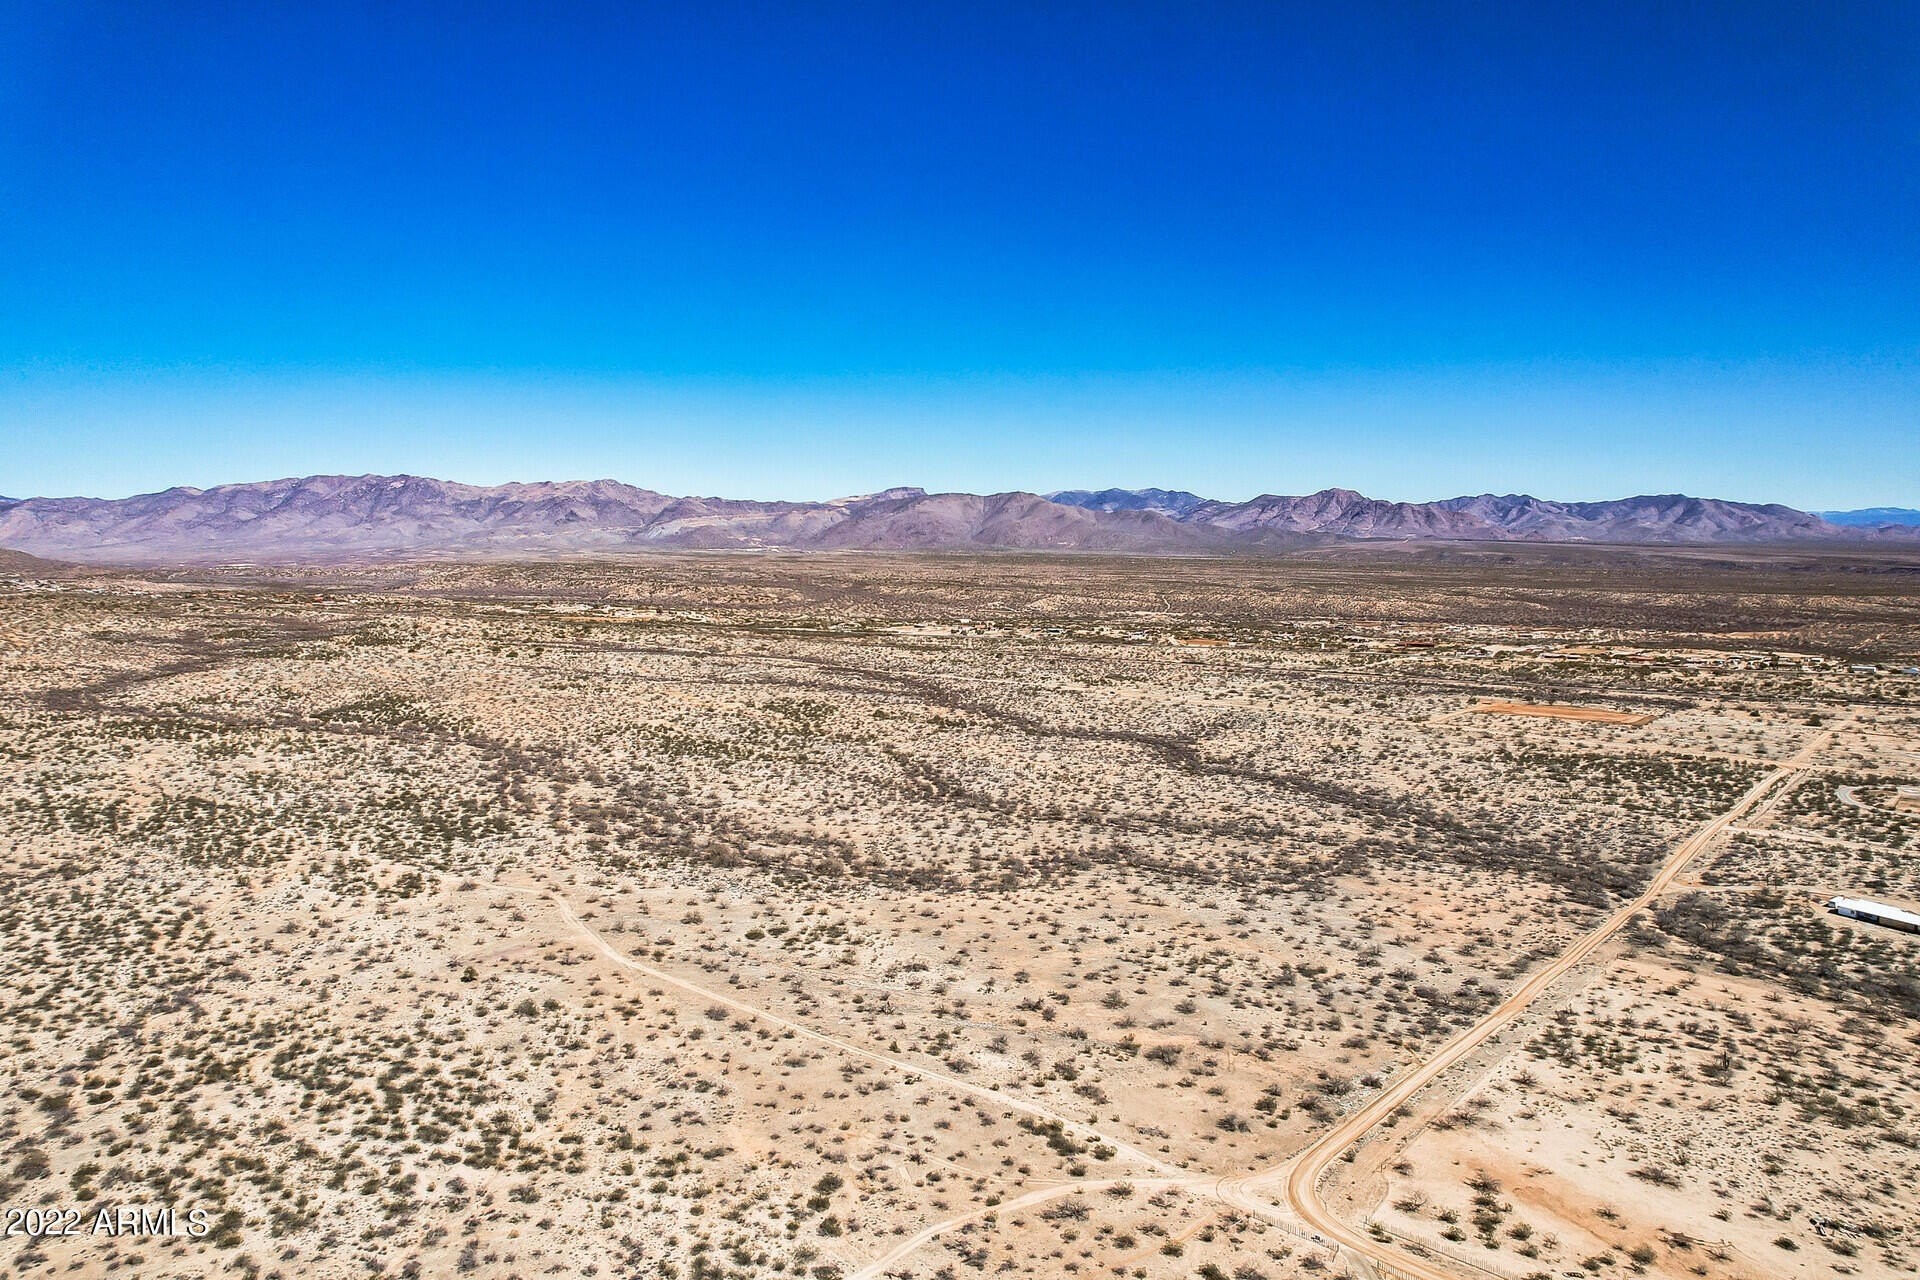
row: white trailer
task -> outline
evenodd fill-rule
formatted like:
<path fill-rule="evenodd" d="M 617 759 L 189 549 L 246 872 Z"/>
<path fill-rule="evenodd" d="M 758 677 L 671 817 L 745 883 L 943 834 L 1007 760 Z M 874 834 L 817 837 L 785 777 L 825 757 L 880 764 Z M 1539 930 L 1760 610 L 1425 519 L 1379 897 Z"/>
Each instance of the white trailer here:
<path fill-rule="evenodd" d="M 1920 913 L 1872 900 L 1835 896 L 1828 904 L 1829 908 L 1839 915 L 1912 933 L 1920 933 Z"/>

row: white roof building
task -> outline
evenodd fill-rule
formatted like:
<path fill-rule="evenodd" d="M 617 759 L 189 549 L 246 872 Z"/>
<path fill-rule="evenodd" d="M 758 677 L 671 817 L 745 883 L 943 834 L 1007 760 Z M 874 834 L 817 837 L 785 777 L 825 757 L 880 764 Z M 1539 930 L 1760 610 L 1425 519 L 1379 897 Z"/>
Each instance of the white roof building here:
<path fill-rule="evenodd" d="M 1872 900 L 1836 896 L 1827 905 L 1841 915 L 1906 931 L 1920 933 L 1920 913 Z"/>

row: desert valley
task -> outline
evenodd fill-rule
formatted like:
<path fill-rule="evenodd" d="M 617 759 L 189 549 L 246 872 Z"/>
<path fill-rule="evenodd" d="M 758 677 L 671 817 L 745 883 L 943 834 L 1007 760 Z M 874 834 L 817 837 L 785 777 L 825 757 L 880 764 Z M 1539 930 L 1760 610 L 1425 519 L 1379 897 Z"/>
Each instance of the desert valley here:
<path fill-rule="evenodd" d="M 0 904 L 0 1174 L 7 1206 L 172 1205 L 205 1213 L 202 1235 L 16 1234 L 0 1240 L 0 1269 L 23 1276 L 879 1276 L 1705 1278 L 1904 1276 L 1920 1264 L 1920 937 L 1829 911 L 1836 895 L 1919 904 L 1920 564 L 1903 552 L 1392 545 L 1249 559 L 687 552 L 621 559 L 77 570 L 13 555 L 0 570 L 0 795 L 10 872 Z"/>

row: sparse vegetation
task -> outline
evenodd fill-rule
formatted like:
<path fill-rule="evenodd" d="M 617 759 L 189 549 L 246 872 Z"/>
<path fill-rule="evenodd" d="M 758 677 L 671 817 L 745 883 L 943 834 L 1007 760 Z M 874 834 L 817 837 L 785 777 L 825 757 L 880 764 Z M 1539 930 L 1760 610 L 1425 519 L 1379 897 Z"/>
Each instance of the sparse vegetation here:
<path fill-rule="evenodd" d="M 1821 652 L 1861 635 L 1909 644 L 1912 602 L 1848 581 L 1818 619 L 1747 581 L 1538 578 L 1522 602 L 1500 575 L 1291 565 L 682 556 L 623 564 L 314 569 L 295 588 L 233 574 L 106 577 L 65 593 L 0 589 L 0 807 L 11 857 L 0 905 L 0 1153 L 6 1203 L 179 1203 L 211 1211 L 206 1240 L 6 1242 L 9 1274 L 615 1275 L 847 1277 L 935 1222 L 953 1224 L 897 1263 L 912 1275 L 1285 1276 L 1330 1265 L 1287 1227 L 1209 1192 L 1223 1179 L 1283 1165 L 1642 890 L 1667 853 L 1821 733 L 1835 737 L 1797 784 L 1754 808 L 1590 966 L 1530 1009 L 1514 1034 L 1393 1113 L 1331 1175 L 1377 1199 L 1362 1242 L 1484 1262 L 1503 1273 L 1727 1277 L 1763 1258 L 1897 1272 L 1914 1265 L 1916 974 L 1911 946 L 1818 909 L 1840 887 L 1910 891 L 1912 815 L 1867 801 L 1908 777 L 1916 700 L 1884 680 L 1867 703 L 1822 667 L 1549 657 L 1564 647 L 1705 648 L 1732 625 Z M 1601 721 L 1459 714 L 1483 697 L 1629 708 Z"/>

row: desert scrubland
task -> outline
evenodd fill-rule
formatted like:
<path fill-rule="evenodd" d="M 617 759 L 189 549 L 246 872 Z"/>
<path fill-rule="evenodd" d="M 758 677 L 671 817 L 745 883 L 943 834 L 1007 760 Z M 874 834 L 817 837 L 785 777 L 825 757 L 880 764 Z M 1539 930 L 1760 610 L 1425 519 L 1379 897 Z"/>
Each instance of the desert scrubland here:
<path fill-rule="evenodd" d="M 100 1233 L 0 1238 L 0 1267 L 13 1276 L 1128 1276 L 1795 1277 L 1908 1275 L 1920 1268 L 1920 938 L 1826 912 L 1836 893 L 1920 906 L 1920 809 L 1900 804 L 1920 761 L 1920 573 L 1896 556 L 1506 550 L 1307 552 L 1276 560 L 701 554 L 543 564 L 448 563 L 67 573 L 28 567 L 0 578 L 0 1206 L 204 1209 L 204 1237 Z M 1360 1243 L 1328 1238 L 1288 1190 L 1288 1170 L 1463 1034 L 1486 1038 L 1328 1158 L 1313 1195 Z M 1532 993 L 1525 985 L 1598 929 L 1593 951 Z"/>

